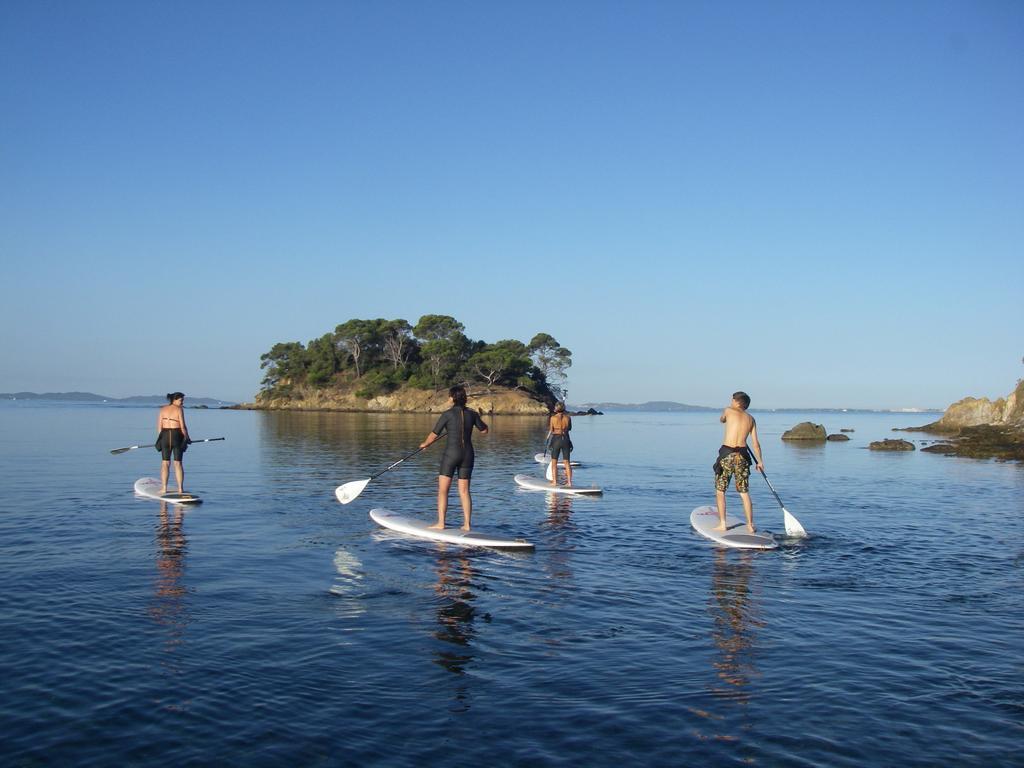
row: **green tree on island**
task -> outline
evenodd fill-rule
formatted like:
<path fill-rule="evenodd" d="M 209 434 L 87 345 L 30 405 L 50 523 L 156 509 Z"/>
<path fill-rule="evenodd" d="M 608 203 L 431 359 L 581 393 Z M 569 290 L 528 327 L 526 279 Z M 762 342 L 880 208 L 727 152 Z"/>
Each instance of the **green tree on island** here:
<path fill-rule="evenodd" d="M 308 343 L 306 354 L 307 360 L 306 379 L 309 384 L 319 387 L 329 384 L 335 374 L 339 369 L 339 357 L 334 335 L 329 333 Z"/>
<path fill-rule="evenodd" d="M 336 327 L 334 334 L 335 341 L 339 349 L 344 351 L 352 360 L 356 370 L 356 379 L 362 375 L 361 362 L 365 357 L 372 357 L 376 347 L 381 343 L 379 325 L 381 321 L 352 319 Z"/>
<path fill-rule="evenodd" d="M 386 358 L 392 365 L 395 371 L 404 368 L 408 361 L 410 355 L 416 345 L 412 327 L 409 322 L 403 319 L 383 321 L 381 328 L 383 343 L 383 351 Z"/>
<path fill-rule="evenodd" d="M 520 378 L 528 374 L 532 364 L 526 345 L 516 340 L 504 340 L 486 346 L 469 357 L 465 367 L 470 378 L 484 383 L 489 391 L 496 384 L 506 381 L 513 381 L 518 385 Z"/>
<path fill-rule="evenodd" d="M 421 354 L 427 367 L 432 385 L 436 388 L 441 387 L 445 381 L 451 380 L 470 344 L 468 338 L 463 334 L 464 326 L 452 317 L 443 315 L 424 315 L 413 329 L 414 335 L 423 341 L 421 345 Z"/>
<path fill-rule="evenodd" d="M 264 390 L 276 390 L 289 387 L 297 381 L 304 381 L 308 364 L 308 354 L 306 348 L 299 342 L 286 342 L 275 344 L 268 353 L 261 355 L 261 368 L 267 371 L 262 383 Z"/>
<path fill-rule="evenodd" d="M 566 371 L 572 364 L 572 355 L 571 351 L 560 345 L 554 337 L 546 333 L 537 333 L 529 343 L 528 348 L 531 358 L 536 366 L 543 375 L 548 387 L 556 398 L 562 399 L 566 378 Z"/>

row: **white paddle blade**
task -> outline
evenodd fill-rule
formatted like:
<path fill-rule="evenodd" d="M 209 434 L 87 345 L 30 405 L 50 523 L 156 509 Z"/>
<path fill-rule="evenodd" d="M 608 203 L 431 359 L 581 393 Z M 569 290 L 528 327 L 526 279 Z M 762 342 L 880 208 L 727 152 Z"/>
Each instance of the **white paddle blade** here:
<path fill-rule="evenodd" d="M 550 462 L 546 464 L 545 474 L 545 478 L 549 481 L 553 480 L 553 476 L 551 470 L 551 464 Z"/>
<path fill-rule="evenodd" d="M 805 530 L 797 519 L 784 507 L 782 508 L 784 519 L 784 528 L 787 535 L 795 537 L 802 537 L 807 535 Z"/>
<path fill-rule="evenodd" d="M 342 485 L 336 488 L 335 494 L 338 500 L 342 504 L 348 504 L 361 494 L 363 490 L 370 481 L 368 477 L 366 480 L 353 481 Z"/>

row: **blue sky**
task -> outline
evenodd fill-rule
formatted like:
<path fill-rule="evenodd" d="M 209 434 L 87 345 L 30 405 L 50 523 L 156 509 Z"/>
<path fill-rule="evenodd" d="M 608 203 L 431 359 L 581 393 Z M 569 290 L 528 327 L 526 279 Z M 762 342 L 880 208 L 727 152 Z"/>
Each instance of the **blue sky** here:
<path fill-rule="evenodd" d="M 356 316 L 416 319 L 427 313 L 453 314 L 472 337 L 493 341 L 549 332 L 575 353 L 568 386 L 571 402 L 671 400 L 720 406 L 737 387 L 752 393 L 755 407 L 944 407 L 961 396 L 1004 396 L 1023 374 L 1024 273 L 1024 4 L 1017 2 L 514 2 L 101 2 L 8 1 L 0 5 L 0 238 L 5 291 L 0 307 L 0 391 L 82 389 L 118 396 L 179 389 L 195 395 L 249 400 L 260 386 L 259 356 L 278 341 L 307 341 Z"/>

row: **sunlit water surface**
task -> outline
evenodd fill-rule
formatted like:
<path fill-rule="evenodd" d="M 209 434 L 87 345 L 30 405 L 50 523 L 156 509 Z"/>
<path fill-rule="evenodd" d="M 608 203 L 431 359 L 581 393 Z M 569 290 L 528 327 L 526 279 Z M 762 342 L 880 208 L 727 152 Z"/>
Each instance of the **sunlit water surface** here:
<path fill-rule="evenodd" d="M 574 419 L 578 483 L 604 486 L 603 499 L 561 498 L 515 490 L 512 474 L 534 471 L 545 428 L 536 418 L 495 417 L 490 436 L 479 437 L 473 486 L 478 528 L 535 541 L 535 553 L 514 555 L 407 540 L 376 528 L 366 513 L 376 505 L 430 517 L 433 511 L 438 453 L 423 453 L 375 481 L 348 507 L 334 501 L 334 486 L 366 477 L 414 448 L 434 423 L 429 416 L 187 411 L 193 437 L 226 436 L 225 442 L 194 445 L 186 455 L 187 485 L 206 501 L 185 511 L 134 497 L 133 480 L 158 473 L 158 456 L 147 448 L 112 457 L 108 449 L 153 439 L 149 409 L 8 402 L 0 405 L 0 475 L 5 499 L 0 516 L 0 724 L 2 764 L 19 766 L 356 765 L 741 765 L 848 766 L 1019 765 L 1024 736 L 1023 466 L 926 454 L 870 452 L 867 443 L 932 416 L 873 414 L 758 414 L 769 478 L 812 537 L 766 553 L 719 550 L 688 528 L 689 511 L 713 500 L 711 468 L 722 430 L 714 414 L 618 414 Z M 801 447 L 780 441 L 783 430 L 804 419 L 855 430 L 849 443 Z M 761 477 L 753 478 L 752 492 L 758 526 L 781 531 L 781 516 Z M 452 524 L 461 522 L 454 494 Z"/>

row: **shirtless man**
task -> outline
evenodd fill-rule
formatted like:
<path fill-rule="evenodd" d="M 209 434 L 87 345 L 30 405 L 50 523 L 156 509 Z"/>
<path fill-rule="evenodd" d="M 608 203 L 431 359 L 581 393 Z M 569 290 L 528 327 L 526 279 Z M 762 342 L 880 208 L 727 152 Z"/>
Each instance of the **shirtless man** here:
<path fill-rule="evenodd" d="M 180 392 L 167 394 L 168 404 L 161 407 L 159 411 L 156 425 L 158 434 L 156 446 L 162 455 L 161 476 L 161 494 L 166 494 L 169 475 L 169 464 L 173 457 L 174 469 L 179 493 L 184 493 L 184 476 L 182 462 L 183 455 L 189 442 L 189 438 L 182 405 L 185 395 Z"/>
<path fill-rule="evenodd" d="M 725 424 L 723 443 L 719 451 L 719 457 L 714 466 L 716 475 L 715 485 L 717 506 L 721 523 L 713 530 L 726 531 L 726 492 L 731 477 L 735 476 L 735 485 L 743 504 L 749 532 L 754 533 L 752 504 L 749 494 L 749 480 L 751 457 L 746 441 L 750 436 L 757 470 L 763 471 L 762 456 L 755 421 L 747 412 L 751 398 L 745 393 L 740 391 L 733 394 L 730 406 L 724 409 L 719 420 Z"/>

